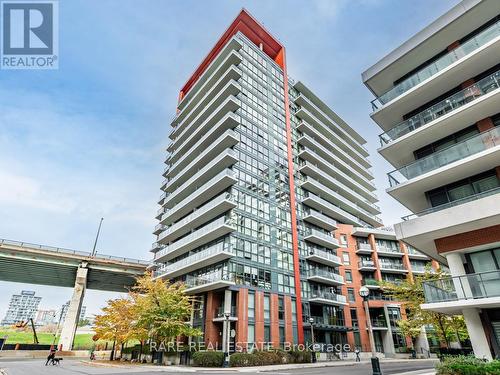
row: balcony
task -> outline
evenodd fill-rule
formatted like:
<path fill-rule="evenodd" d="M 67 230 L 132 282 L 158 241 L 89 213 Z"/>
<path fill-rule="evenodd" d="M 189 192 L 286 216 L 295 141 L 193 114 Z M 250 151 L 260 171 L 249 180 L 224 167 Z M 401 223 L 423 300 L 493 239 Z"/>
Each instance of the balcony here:
<path fill-rule="evenodd" d="M 206 249 L 184 258 L 176 262 L 162 265 L 161 267 L 156 270 L 154 276 L 160 278 L 165 278 L 169 279 L 177 277 L 181 275 L 189 273 L 201 268 L 222 262 L 234 256 L 232 248 L 230 244 L 221 242 Z"/>
<path fill-rule="evenodd" d="M 191 174 L 184 175 L 184 177 L 180 182 L 178 178 L 183 175 L 179 175 L 168 182 L 167 189 L 172 191 L 165 199 L 164 206 L 170 208 L 190 194 L 191 191 L 198 186 L 202 185 L 209 180 L 218 174 L 222 169 L 230 167 L 238 161 L 238 158 L 233 150 L 229 148 L 225 150 L 213 159 L 205 159 L 201 169 L 193 170 Z"/>
<path fill-rule="evenodd" d="M 335 249 L 340 247 L 337 239 L 335 239 L 331 233 L 322 232 L 322 231 L 310 228 L 306 228 L 304 239 L 311 242 L 329 249 Z"/>
<path fill-rule="evenodd" d="M 311 248 L 308 255 L 306 257 L 307 260 L 333 267 L 339 266 L 343 265 L 341 260 L 340 257 L 323 250 Z"/>
<path fill-rule="evenodd" d="M 337 294 L 324 291 L 311 291 L 309 299 L 308 297 L 309 302 L 325 304 L 337 306 L 343 306 L 347 305 L 347 300 L 345 296 Z"/>
<path fill-rule="evenodd" d="M 299 136 L 297 142 L 302 146 L 312 149 L 321 156 L 332 163 L 339 163 L 346 173 L 352 173 L 359 174 L 359 178 L 366 178 L 370 180 L 373 179 L 373 175 L 367 167 L 361 164 L 353 158 L 330 142 L 320 134 L 312 130 L 312 135 L 305 133 Z M 297 127 L 302 129 L 301 124 Z"/>
<path fill-rule="evenodd" d="M 219 306 L 214 312 L 213 322 L 221 322 L 225 321 L 225 315 L 224 315 L 226 311 L 224 307 L 225 306 Z M 235 322 L 233 321 L 238 321 L 237 312 L 236 306 L 230 306 L 230 307 L 227 312 L 229 312 L 229 320 Z"/>
<path fill-rule="evenodd" d="M 345 327 L 345 321 L 343 317 L 331 316 L 316 316 L 308 317 L 310 318 L 304 316 L 304 320 L 303 318 L 304 323 L 310 325 L 310 323 L 309 319 L 312 318 L 313 320 L 313 325 L 318 327 L 325 327 L 323 326 L 332 327 Z"/>
<path fill-rule="evenodd" d="M 381 256 L 394 257 L 403 257 L 404 253 L 401 250 L 383 246 L 379 245 L 377 245 L 377 254 L 378 252 Z"/>
<path fill-rule="evenodd" d="M 200 228 L 188 235 L 166 246 L 161 250 L 155 254 L 155 262 L 165 262 L 203 245 L 215 240 L 228 234 L 236 229 L 235 227 L 234 218 L 222 217 Z"/>
<path fill-rule="evenodd" d="M 190 195 L 170 209 L 166 209 L 161 219 L 161 224 L 169 224 L 175 222 L 191 212 L 192 211 L 237 182 L 236 178 L 232 170 L 226 169 L 199 188 L 191 192 Z"/>
<path fill-rule="evenodd" d="M 408 271 L 404 266 L 402 263 L 396 263 L 380 261 L 379 259 L 380 270 L 383 272 L 394 273 L 407 273 Z"/>
<path fill-rule="evenodd" d="M 232 79 L 219 90 L 215 92 L 215 97 L 208 103 L 206 103 L 202 106 L 200 105 L 201 110 L 195 118 L 189 118 L 176 127 L 183 129 L 178 133 L 173 141 L 173 147 L 175 148 L 179 144 L 185 141 L 193 132 L 193 131 L 211 117 L 212 113 L 218 108 L 225 103 L 226 100 L 232 97 L 236 97 L 241 91 L 241 87 L 239 83 Z"/>
<path fill-rule="evenodd" d="M 223 194 L 208 202 L 194 211 L 194 212 L 164 230 L 157 240 L 162 243 L 167 243 L 173 241 L 179 237 L 188 233 L 192 230 L 232 209 L 237 205 L 233 196 L 228 193 L 223 193 Z"/>
<path fill-rule="evenodd" d="M 206 85 L 196 95 L 188 106 L 184 107 L 181 111 L 177 113 L 174 124 L 172 124 L 174 127 L 170 134 L 170 139 L 175 139 L 185 128 L 188 123 L 200 113 L 203 109 L 224 87 L 230 80 L 238 81 L 242 74 L 241 70 L 234 65 L 231 65 L 226 67 L 225 71 L 219 72 L 221 71 L 215 72 L 220 77 L 216 80 L 207 81 Z M 233 52 L 229 57 L 240 55 L 237 52 Z"/>
<path fill-rule="evenodd" d="M 422 306 L 423 309 L 446 313 L 460 313 L 462 309 L 471 308 L 500 308 L 500 270 L 470 274 L 459 276 L 449 277 L 433 281 L 427 281 L 423 283 L 425 298 L 425 302 Z"/>
<path fill-rule="evenodd" d="M 362 226 L 366 225 L 362 220 L 334 205 L 324 199 L 317 196 L 313 194 L 306 192 L 302 201 L 302 203 L 308 206 L 317 210 L 325 213 L 347 224 L 351 224 L 357 226 Z"/>
<path fill-rule="evenodd" d="M 411 272 L 415 274 L 425 274 L 426 270 L 426 267 L 424 266 L 416 266 L 412 264 L 411 267 Z"/>
<path fill-rule="evenodd" d="M 452 65 L 500 36 L 500 22 L 497 22 L 484 30 L 474 37 L 468 40 L 456 48 L 434 61 L 424 67 L 396 85 L 385 93 L 372 101 L 372 105 L 374 109 L 383 106 L 416 86 L 424 82 Z"/>
<path fill-rule="evenodd" d="M 408 249 L 407 253 L 408 253 L 409 258 L 418 259 L 428 260 L 430 259 L 426 254 L 419 252 L 416 250 L 412 250 Z"/>
<path fill-rule="evenodd" d="M 381 318 L 372 318 L 371 321 L 371 325 L 374 330 L 387 330 L 388 328 L 386 320 Z M 369 327 L 365 328 L 368 329 L 368 328 Z"/>
<path fill-rule="evenodd" d="M 312 127 L 320 133 L 327 139 L 332 142 L 346 153 L 356 160 L 361 163 L 367 163 L 366 156 L 355 149 L 341 137 L 331 130 L 328 126 L 323 123 L 309 111 L 301 106 L 298 111 L 294 114 L 298 117 L 303 121 L 302 126 L 308 126 Z M 298 130 L 300 126 L 301 127 L 299 123 Z"/>
<path fill-rule="evenodd" d="M 430 171 L 419 176 L 408 179 L 402 174 L 391 174 L 390 179 L 392 186 L 387 191 L 391 196 L 401 202 L 405 202 L 406 207 L 413 212 L 419 212 L 425 210 L 428 206 L 428 202 L 423 192 L 446 185 L 452 181 L 457 181 L 468 177 L 474 174 L 494 169 L 498 166 L 500 158 L 500 127 L 483 133 L 425 158 L 427 163 L 423 165 L 421 169 Z M 427 167 L 431 162 L 431 166 Z"/>
<path fill-rule="evenodd" d="M 376 226 L 381 224 L 382 222 L 380 218 L 361 207 L 356 202 L 351 201 L 335 191 L 334 191 L 321 183 L 309 177 L 302 178 L 301 187 L 312 193 L 325 199 L 344 210 L 362 219 L 372 225 Z"/>
<path fill-rule="evenodd" d="M 344 278 L 340 275 L 336 274 L 336 273 L 321 269 L 317 268 L 313 268 L 308 271 L 307 276 L 307 280 L 310 281 L 316 282 L 333 286 L 340 285 L 344 285 Z"/>
<path fill-rule="evenodd" d="M 217 133 L 217 137 L 225 130 L 234 128 L 240 123 L 240 117 L 234 113 L 240 106 L 240 101 L 236 97 L 231 95 L 218 107 L 210 113 L 209 117 L 202 123 L 198 126 L 190 130 L 190 135 L 185 138 L 182 143 L 177 140 L 174 142 L 166 149 L 171 153 L 169 162 L 173 164 L 183 155 L 189 151 L 200 139 L 214 128 L 218 128 L 221 133 Z"/>
<path fill-rule="evenodd" d="M 157 224 L 154 229 L 153 233 L 154 235 L 158 235 L 166 228 L 165 226 L 161 224 Z"/>
<path fill-rule="evenodd" d="M 185 282 L 187 288 L 186 291 L 187 294 L 197 294 L 219 289 L 228 287 L 236 285 L 236 279 L 234 274 L 230 273 L 224 273 L 220 271 L 209 275 L 196 277 L 195 276 L 187 275 Z"/>
<path fill-rule="evenodd" d="M 337 134 L 343 139 L 348 141 L 348 144 L 355 149 L 359 153 L 367 157 L 369 154 L 365 147 L 364 147 L 355 139 L 337 124 L 333 119 L 317 106 L 307 97 L 301 92 L 294 101 L 301 107 L 307 107 L 310 112 L 320 120 L 322 124 L 328 126 L 329 129 Z"/>
<path fill-rule="evenodd" d="M 304 213 L 303 220 L 310 223 L 322 228 L 330 232 L 337 229 L 337 224 L 335 220 L 313 209 L 305 208 Z"/>
<path fill-rule="evenodd" d="M 369 243 L 357 243 L 356 252 L 357 254 L 361 254 L 372 255 L 370 254 L 374 251 Z"/>
<path fill-rule="evenodd" d="M 181 157 L 166 170 L 165 176 L 171 178 L 185 170 L 200 165 L 200 162 L 205 162 L 205 158 L 212 159 L 223 151 L 236 145 L 239 141 L 239 135 L 231 129 L 225 130 L 221 136 L 219 130 L 216 126 L 207 133 Z"/>
<path fill-rule="evenodd" d="M 358 270 L 361 271 L 371 271 L 376 270 L 376 266 L 374 261 L 372 260 L 361 259 L 358 263 Z"/>
<path fill-rule="evenodd" d="M 370 278 L 363 278 L 362 281 L 362 285 L 363 285 L 370 289 L 380 289 L 380 287 L 379 283 L 376 279 Z"/>

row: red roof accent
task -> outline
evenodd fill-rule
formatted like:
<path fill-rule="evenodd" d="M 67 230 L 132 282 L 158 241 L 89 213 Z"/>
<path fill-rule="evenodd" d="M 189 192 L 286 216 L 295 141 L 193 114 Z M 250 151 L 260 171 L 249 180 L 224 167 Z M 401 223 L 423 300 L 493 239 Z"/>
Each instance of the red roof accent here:
<path fill-rule="evenodd" d="M 279 41 L 275 38 L 254 18 L 243 8 L 238 15 L 228 28 L 219 39 L 215 45 L 185 84 L 181 89 L 179 99 L 181 100 L 187 93 L 230 39 L 233 36 L 239 31 L 241 32 L 254 43 L 258 46 L 262 43 L 263 51 L 283 68 L 282 53 L 283 47 Z"/>

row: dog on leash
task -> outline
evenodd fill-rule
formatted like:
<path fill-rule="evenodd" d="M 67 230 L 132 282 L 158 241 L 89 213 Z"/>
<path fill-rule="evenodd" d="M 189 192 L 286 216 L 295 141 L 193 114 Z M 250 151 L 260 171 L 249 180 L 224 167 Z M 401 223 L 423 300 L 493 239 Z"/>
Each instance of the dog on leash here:
<path fill-rule="evenodd" d="M 60 365 L 60 362 L 64 359 L 62 358 L 53 358 L 52 361 L 52 365 Z"/>

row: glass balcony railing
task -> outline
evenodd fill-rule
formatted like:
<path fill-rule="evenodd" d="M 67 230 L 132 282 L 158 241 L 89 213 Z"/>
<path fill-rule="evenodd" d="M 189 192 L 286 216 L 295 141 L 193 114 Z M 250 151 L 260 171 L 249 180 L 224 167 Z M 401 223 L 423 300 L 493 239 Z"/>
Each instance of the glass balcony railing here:
<path fill-rule="evenodd" d="M 326 259 L 330 261 L 338 264 L 342 264 L 341 258 L 338 256 L 330 253 L 326 251 L 311 247 L 308 247 L 309 249 L 308 255 L 313 256 L 315 256 Z"/>
<path fill-rule="evenodd" d="M 483 132 L 475 136 L 418 160 L 401 168 L 388 173 L 391 188 L 402 183 L 444 166 L 491 148 L 500 145 L 500 127 L 496 127 L 488 131 Z"/>
<path fill-rule="evenodd" d="M 403 264 L 399 263 L 385 262 L 379 261 L 380 267 L 381 269 L 398 270 L 402 271 L 406 271 L 406 269 Z"/>
<path fill-rule="evenodd" d="M 363 259 L 358 262 L 358 267 L 361 268 L 374 268 L 376 267 L 374 261 L 370 260 L 367 260 Z"/>
<path fill-rule="evenodd" d="M 369 243 L 363 243 L 359 242 L 361 243 L 357 243 L 357 251 L 374 251 Z"/>
<path fill-rule="evenodd" d="M 314 269 L 310 269 L 307 273 L 308 277 L 313 277 L 317 276 L 332 280 L 340 283 L 344 283 L 344 278 L 340 275 L 336 274 L 336 273 L 321 269 L 317 268 L 312 268 Z"/>
<path fill-rule="evenodd" d="M 346 296 L 341 295 L 325 291 L 324 291 L 318 290 L 320 291 L 311 291 L 309 298 L 310 299 L 315 299 L 315 298 L 319 299 L 323 299 L 335 301 L 341 303 L 347 303 L 347 299 Z"/>
<path fill-rule="evenodd" d="M 363 278 L 362 281 L 362 285 L 371 286 L 379 286 L 379 282 L 375 279 L 371 278 Z"/>
<path fill-rule="evenodd" d="M 454 301 L 469 299 L 500 297 L 500 270 L 496 270 L 482 273 L 469 274 L 461 276 L 449 277 L 432 281 L 427 281 L 423 283 L 425 302 L 430 303 Z"/>
<path fill-rule="evenodd" d="M 500 187 L 495 187 L 497 188 L 490 189 L 486 191 L 468 196 L 461 199 L 456 200 L 438 206 L 432 207 L 418 213 L 409 215 L 402 217 L 402 221 L 407 221 L 436 212 L 459 205 L 476 200 L 489 196 L 497 194 L 500 194 Z"/>
<path fill-rule="evenodd" d="M 500 70 L 490 75 L 432 106 L 405 120 L 379 136 L 382 147 L 383 146 L 419 128 L 424 125 L 433 121 L 493 91 L 500 87 Z"/>
<path fill-rule="evenodd" d="M 313 325 L 319 325 L 338 326 L 345 326 L 345 321 L 343 317 L 331 316 L 323 317 L 325 316 L 316 316 L 308 317 L 304 316 L 303 318 L 303 322 L 307 324 L 310 324 L 310 318 L 314 319 L 313 320 Z"/>
<path fill-rule="evenodd" d="M 391 253 L 404 255 L 403 254 L 401 250 L 388 247 L 379 245 L 377 245 L 377 252 L 386 253 Z"/>
<path fill-rule="evenodd" d="M 219 306 L 214 312 L 214 318 L 223 318 L 224 316 L 225 310 L 223 306 Z M 237 315 L 237 313 L 236 306 L 231 306 L 230 309 L 230 316 L 232 317 L 236 317 Z"/>
<path fill-rule="evenodd" d="M 211 274 L 206 275 L 202 276 L 197 276 L 187 275 L 185 281 L 186 286 L 189 288 L 200 286 L 212 283 L 222 281 L 236 283 L 236 277 L 234 273 L 230 273 L 222 272 L 218 271 Z"/>
<path fill-rule="evenodd" d="M 373 318 L 372 317 L 371 322 L 372 327 L 377 328 L 387 328 L 387 323 L 385 319 L 383 318 Z"/>
<path fill-rule="evenodd" d="M 457 61 L 467 56 L 500 35 L 500 21 L 489 27 L 438 59 L 432 62 L 401 82 L 385 93 L 372 101 L 372 106 L 375 111 L 378 107 L 384 105 L 408 91 L 422 82 L 437 74 Z"/>

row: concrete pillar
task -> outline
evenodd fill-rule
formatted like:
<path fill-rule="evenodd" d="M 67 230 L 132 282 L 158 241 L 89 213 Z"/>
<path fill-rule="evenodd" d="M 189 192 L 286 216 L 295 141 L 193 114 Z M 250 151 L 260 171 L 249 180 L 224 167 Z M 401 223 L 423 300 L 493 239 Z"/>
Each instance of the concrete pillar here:
<path fill-rule="evenodd" d="M 395 356 L 395 351 L 394 342 L 392 334 L 392 329 L 390 323 L 389 315 L 387 306 L 385 304 L 384 306 L 384 314 L 387 324 L 388 329 L 387 330 L 383 336 L 383 345 L 385 357 L 390 358 Z"/>
<path fill-rule="evenodd" d="M 224 295 L 224 314 L 230 314 L 230 316 L 232 316 L 231 311 L 231 303 L 232 291 L 228 289 L 226 289 Z M 227 340 L 229 336 L 228 333 L 228 329 L 230 332 L 230 322 L 225 320 L 224 320 L 223 324 L 222 339 L 222 347 L 223 351 L 226 351 L 227 347 Z"/>
<path fill-rule="evenodd" d="M 62 350 L 72 350 L 75 335 L 78 323 L 85 292 L 86 288 L 88 269 L 86 268 L 87 264 L 83 263 L 77 270 L 77 271 L 73 293 L 63 325 L 59 342 L 59 348 Z"/>
<path fill-rule="evenodd" d="M 417 355 L 422 354 L 426 357 L 431 354 L 430 353 L 430 349 L 427 336 L 425 327 L 422 327 L 419 335 L 416 339 L 415 344 L 415 350 L 417 354 Z"/>
<path fill-rule="evenodd" d="M 466 275 L 461 253 L 453 252 L 451 253 L 445 254 L 447 260 L 451 275 L 453 278 L 453 282 L 456 292 L 458 299 L 464 299 L 472 297 L 472 292 L 468 283 L 468 279 L 463 275 Z M 465 277 L 457 277 L 459 276 L 463 276 Z"/>
<path fill-rule="evenodd" d="M 488 342 L 480 317 L 478 309 L 473 308 L 471 309 L 465 309 L 462 311 L 464 316 L 465 321 L 474 353 L 476 357 L 486 359 L 491 361 L 492 357 Z"/>

